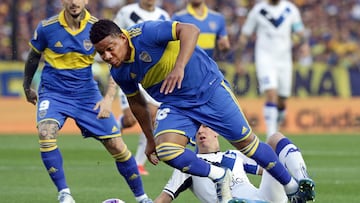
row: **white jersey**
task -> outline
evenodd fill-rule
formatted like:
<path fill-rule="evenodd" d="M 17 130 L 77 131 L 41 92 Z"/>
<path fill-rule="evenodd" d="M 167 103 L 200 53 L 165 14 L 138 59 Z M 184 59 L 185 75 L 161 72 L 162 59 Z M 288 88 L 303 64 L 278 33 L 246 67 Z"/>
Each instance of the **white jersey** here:
<path fill-rule="evenodd" d="M 125 6 L 120 9 L 116 15 L 114 22 L 121 28 L 126 28 L 133 25 L 146 21 L 155 20 L 170 20 L 169 14 L 164 10 L 158 7 L 155 7 L 154 11 L 149 11 L 142 9 L 139 5 L 139 3 L 134 3 Z"/>
<path fill-rule="evenodd" d="M 258 3 L 253 7 L 249 13 L 242 29 L 242 34 L 249 36 L 256 32 L 255 53 L 255 63 L 260 92 L 262 93 L 269 89 L 277 89 L 279 96 L 289 97 L 291 93 L 292 75 L 292 32 L 300 32 L 304 30 L 304 26 L 302 22 L 299 10 L 294 4 L 286 0 L 282 0 L 276 5 L 271 5 L 266 1 Z"/>
<path fill-rule="evenodd" d="M 299 10 L 294 4 L 286 0 L 282 0 L 276 5 L 271 5 L 266 1 L 260 2 L 253 7 L 249 13 L 242 29 L 242 33 L 249 36 L 256 32 L 256 58 L 261 58 L 263 57 L 282 60 L 287 59 L 291 60 L 291 46 L 292 48 L 291 35 L 292 32 L 298 32 L 304 29 Z"/>
<path fill-rule="evenodd" d="M 234 150 L 230 150 L 225 152 L 220 152 L 205 154 L 197 154 L 197 156 L 215 165 L 226 167 L 231 169 L 233 173 L 232 181 L 230 186 L 233 197 L 252 200 L 265 201 L 276 203 L 287 203 L 287 198 L 283 186 L 267 173 L 265 171 L 260 185 L 260 189 L 256 188 L 249 180 L 246 173 L 257 174 L 259 167 L 254 160 L 248 158 L 238 151 Z M 202 203 L 212 203 L 217 202 L 217 198 L 215 185 L 213 181 L 206 177 L 200 177 L 187 174 L 175 169 L 170 179 L 166 185 L 163 191 L 170 195 L 174 199 L 183 191 L 188 188 L 189 188 Z"/>

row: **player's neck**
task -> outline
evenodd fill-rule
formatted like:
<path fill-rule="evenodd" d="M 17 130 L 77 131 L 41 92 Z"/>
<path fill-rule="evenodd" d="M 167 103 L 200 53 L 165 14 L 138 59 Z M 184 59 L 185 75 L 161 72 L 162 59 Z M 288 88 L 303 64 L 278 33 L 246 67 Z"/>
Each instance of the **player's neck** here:
<path fill-rule="evenodd" d="M 85 15 L 85 11 L 83 11 L 79 16 L 75 17 L 66 12 L 65 13 L 65 19 L 67 23 L 67 24 L 72 30 L 76 30 L 80 28 L 80 23 L 82 19 L 83 19 Z"/>
<path fill-rule="evenodd" d="M 201 16 L 203 15 L 205 11 L 205 6 L 207 6 L 203 3 L 199 3 L 201 4 L 191 4 L 191 6 L 196 13 L 197 15 Z"/>
<path fill-rule="evenodd" d="M 139 4 L 140 8 L 147 11 L 151 12 L 155 10 L 155 5 L 152 5 L 146 4 L 140 1 Z"/>

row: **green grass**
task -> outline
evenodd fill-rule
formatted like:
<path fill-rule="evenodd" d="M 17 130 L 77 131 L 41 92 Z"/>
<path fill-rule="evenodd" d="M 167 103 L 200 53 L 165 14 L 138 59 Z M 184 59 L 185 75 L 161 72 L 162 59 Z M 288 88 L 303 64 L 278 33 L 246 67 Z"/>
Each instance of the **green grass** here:
<path fill-rule="evenodd" d="M 358 145 L 360 141 L 360 136 L 352 135 L 308 135 L 304 136 L 289 136 L 301 149 L 308 166 L 308 171 L 316 182 L 317 198 L 316 202 L 321 203 L 343 202 L 350 203 L 360 202 L 358 188 L 360 188 L 360 180 L 357 175 L 360 170 L 360 151 Z M 58 144 L 62 152 L 68 183 L 75 198 L 78 203 L 99 203 L 105 199 L 115 197 L 122 199 L 130 203 L 135 202 L 133 197 L 122 177 L 118 175 L 112 159 L 104 149 L 101 144 L 92 139 L 83 139 L 80 135 L 76 136 L 62 135 L 59 139 Z M 0 202 L 8 203 L 27 202 L 47 203 L 56 202 L 57 192 L 44 168 L 40 159 L 37 136 L 13 135 L 0 135 Z M 170 167 L 160 162 L 159 166 L 146 165 L 151 175 L 143 177 L 145 189 L 150 197 L 155 198 L 161 191 L 172 171 Z M 175 202 L 198 202 L 193 196 L 191 192 L 184 192 Z M 124 138 L 132 152 L 136 150 L 137 136 L 124 135 Z M 252 180 L 257 184 L 260 178 L 251 176 Z M 230 146 L 222 140 L 223 149 Z"/>

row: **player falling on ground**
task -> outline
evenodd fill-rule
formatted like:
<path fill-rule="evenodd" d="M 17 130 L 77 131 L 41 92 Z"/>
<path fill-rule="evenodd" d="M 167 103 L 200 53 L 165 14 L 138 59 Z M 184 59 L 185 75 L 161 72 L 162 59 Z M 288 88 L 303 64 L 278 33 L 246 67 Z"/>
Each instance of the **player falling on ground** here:
<path fill-rule="evenodd" d="M 209 163 L 226 167 L 231 169 L 233 174 L 231 188 L 232 195 L 235 199 L 232 202 L 252 203 L 287 203 L 288 199 L 284 190 L 283 186 L 258 165 L 255 161 L 246 157 L 237 150 L 230 150 L 223 152 L 220 151 L 220 146 L 217 133 L 206 126 L 202 125 L 199 129 L 196 135 L 196 144 L 198 152 L 198 156 Z M 176 199 L 180 193 L 189 188 L 202 203 L 213 203 L 217 201 L 215 184 L 209 178 L 194 176 L 187 174 L 175 169 L 171 177 L 161 193 L 154 201 L 156 203 L 169 203 Z M 287 168 L 292 175 L 298 180 L 302 179 L 305 181 L 308 177 L 306 170 L 306 166 L 300 151 L 290 140 L 280 133 L 277 133 L 269 138 L 268 142 L 276 152 L 280 160 Z M 260 186 L 257 189 L 249 180 L 246 173 L 262 175 Z"/>

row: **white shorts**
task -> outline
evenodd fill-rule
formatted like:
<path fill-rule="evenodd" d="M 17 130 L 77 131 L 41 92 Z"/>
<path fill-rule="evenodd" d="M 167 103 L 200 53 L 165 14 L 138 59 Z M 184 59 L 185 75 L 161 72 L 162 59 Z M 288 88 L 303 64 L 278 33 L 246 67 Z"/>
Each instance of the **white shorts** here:
<path fill-rule="evenodd" d="M 279 96 L 285 97 L 289 97 L 291 95 L 292 81 L 292 62 L 288 60 L 275 60 L 264 57 L 260 57 L 256 62 L 256 72 L 257 78 L 259 85 L 260 92 L 263 93 L 267 90 L 272 89 L 276 89 Z"/>
<path fill-rule="evenodd" d="M 150 96 L 142 86 L 140 83 L 139 86 L 140 91 L 144 97 L 147 103 L 151 104 L 157 107 L 159 107 L 161 103 L 156 101 L 155 99 Z M 119 87 L 119 95 L 121 107 L 122 110 L 125 109 L 129 108 L 129 104 L 127 100 L 127 98 L 123 91 Z"/>

